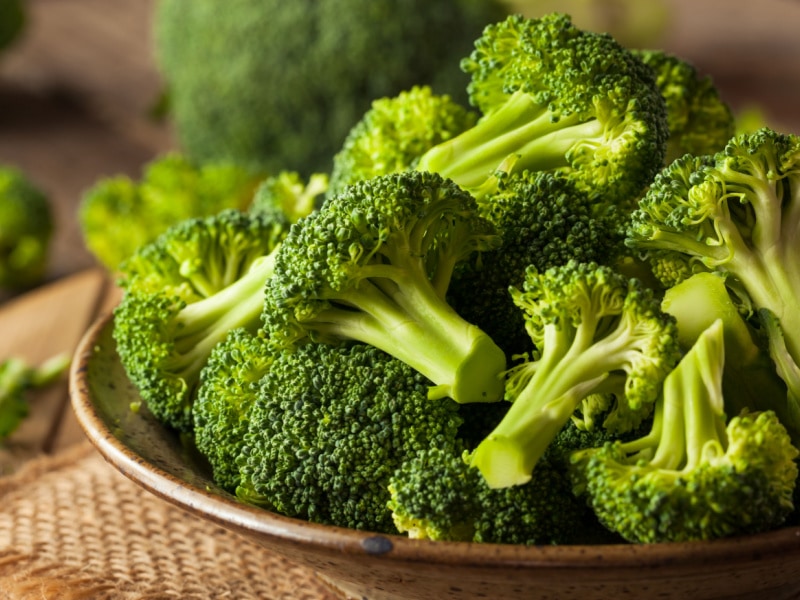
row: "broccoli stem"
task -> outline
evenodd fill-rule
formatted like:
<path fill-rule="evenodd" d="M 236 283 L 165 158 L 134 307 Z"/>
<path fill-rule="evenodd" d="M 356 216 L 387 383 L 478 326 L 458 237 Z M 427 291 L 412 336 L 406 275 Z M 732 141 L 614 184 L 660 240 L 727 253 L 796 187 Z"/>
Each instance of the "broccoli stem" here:
<path fill-rule="evenodd" d="M 171 370 L 182 371 L 186 373 L 199 373 L 214 346 L 225 338 L 230 330 L 241 327 L 251 329 L 259 323 L 264 301 L 264 289 L 274 270 L 276 250 L 256 260 L 246 274 L 232 284 L 207 298 L 188 305 L 181 310 L 175 319 L 175 326 L 178 330 L 175 340 L 176 355 L 167 367 Z"/>
<path fill-rule="evenodd" d="M 468 189 L 480 186 L 505 160 L 514 155 L 519 157 L 515 168 L 544 171 L 570 167 L 569 156 L 576 143 L 585 143 L 589 140 L 602 137 L 604 128 L 601 122 L 594 118 L 587 120 L 576 112 L 556 119 L 546 106 L 537 104 L 529 94 L 518 91 L 511 95 L 506 103 L 486 116 L 473 127 L 452 139 L 436 146 L 420 158 L 417 169 L 436 172 L 455 181 L 460 185 Z"/>

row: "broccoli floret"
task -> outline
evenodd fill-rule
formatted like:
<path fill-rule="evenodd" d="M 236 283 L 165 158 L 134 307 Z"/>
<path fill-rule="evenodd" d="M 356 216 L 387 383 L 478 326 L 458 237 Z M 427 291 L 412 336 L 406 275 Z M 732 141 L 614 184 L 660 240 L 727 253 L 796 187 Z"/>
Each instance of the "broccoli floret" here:
<path fill-rule="evenodd" d="M 477 113 L 466 108 L 446 95 L 437 95 L 427 86 L 416 86 L 393 97 L 386 97 L 375 100 L 362 118 L 349 132 L 342 147 L 334 157 L 331 178 L 330 195 L 338 193 L 347 186 L 360 180 L 402 171 L 413 167 L 421 155 L 436 145 L 446 141 L 474 126 L 477 120 Z"/>
<path fill-rule="evenodd" d="M 540 458 L 586 397 L 599 393 L 614 395 L 614 406 L 603 425 L 614 431 L 622 432 L 633 429 L 650 414 L 663 379 L 677 361 L 679 350 L 674 319 L 662 312 L 651 290 L 642 286 L 637 280 L 623 277 L 609 267 L 571 261 L 565 265 L 542 272 L 529 268 L 522 289 L 512 289 L 513 300 L 524 311 L 526 328 L 536 347 L 536 353 L 509 371 L 506 383 L 506 399 L 513 403 L 502 421 L 472 453 L 471 464 L 478 467 L 491 487 L 498 488 L 526 483 Z"/>
<path fill-rule="evenodd" d="M 0 363 L 0 443 L 9 437 L 19 426 L 28 415 L 30 411 L 27 395 L 30 391 L 43 388 L 53 383 L 61 377 L 70 365 L 70 358 L 68 354 L 58 354 L 39 364 L 34 364 L 27 360 L 16 356 L 8 357 Z"/>
<path fill-rule="evenodd" d="M 273 355 L 262 332 L 253 332 L 242 328 L 232 329 L 226 338 L 215 346 L 201 372 L 199 385 L 192 409 L 195 446 L 207 459 L 211 467 L 214 480 L 220 487 L 233 492 L 240 483 L 239 470 L 236 461 L 241 451 L 249 421 L 249 411 L 255 400 L 260 379 L 266 374 L 272 362 Z"/>
<path fill-rule="evenodd" d="M 241 327 L 255 331 L 261 323 L 265 286 L 273 271 L 274 259 L 286 231 L 286 225 L 229 208 L 214 216 L 183 221 L 169 229 L 153 242 L 144 246 L 121 265 L 123 298 L 115 310 L 113 334 L 123 367 L 149 409 L 162 422 L 180 431 L 190 431 L 192 423 L 191 409 L 201 371 L 216 344 L 225 339 L 229 331 Z"/>
<path fill-rule="evenodd" d="M 602 523 L 631 542 L 650 542 L 707 540 L 733 535 L 763 531 L 781 524 L 792 509 L 792 496 L 798 472 L 795 460 L 798 453 L 773 411 L 736 415 L 726 423 L 722 383 L 725 355 L 724 326 L 717 320 L 698 339 L 696 343 L 664 381 L 663 393 L 657 402 L 652 430 L 648 435 L 633 441 L 608 444 L 600 448 L 575 453 L 572 458 L 576 490 L 587 495 L 588 501 Z"/>
<path fill-rule="evenodd" d="M 611 264 L 623 249 L 620 213 L 595 201 L 591 196 L 578 190 L 571 180 L 559 173 L 524 172 L 510 176 L 498 175 L 495 190 L 484 194 L 479 203 L 482 213 L 498 230 L 503 242 L 498 249 L 479 254 L 478 260 L 466 262 L 455 273 L 448 294 L 448 300 L 465 319 L 479 327 L 494 339 L 509 357 L 531 351 L 531 341 L 525 330 L 523 314 L 514 303 L 508 287 L 520 287 L 525 278 L 525 270 L 532 265 L 540 271 L 565 264 L 571 260 Z"/>
<path fill-rule="evenodd" d="M 657 85 L 666 102 L 669 135 L 665 162 L 669 163 L 687 153 L 696 156 L 715 153 L 723 149 L 735 132 L 735 119 L 729 106 L 721 97 L 710 76 L 701 76 L 695 66 L 673 54 L 657 49 L 631 50 L 638 57 L 655 71 Z"/>
<path fill-rule="evenodd" d="M 609 36 L 580 30 L 565 15 L 554 14 L 528 19 L 515 15 L 486 27 L 470 56 L 462 61 L 462 68 L 472 77 L 468 87 L 471 101 L 483 114 L 477 125 L 447 142 L 437 145 L 420 158 L 417 168 L 437 172 L 470 189 L 480 185 L 508 156 L 518 156 L 515 168 L 522 170 L 563 172 L 573 179 L 581 190 L 615 203 L 629 202 L 639 195 L 663 165 L 668 134 L 665 102 L 656 85 L 653 71 Z"/>
<path fill-rule="evenodd" d="M 24 172 L 14 167 L 0 166 L 0 289 L 19 290 L 31 287 L 41 282 L 45 276 L 51 240 L 54 228 L 52 209 L 48 196 L 32 182 Z"/>
<path fill-rule="evenodd" d="M 249 210 L 261 213 L 274 220 L 287 219 L 291 224 L 319 208 L 329 188 L 329 176 L 323 173 L 314 173 L 306 180 L 301 177 L 299 173 L 292 171 L 282 171 L 276 175 L 268 177 L 257 188 Z"/>
<path fill-rule="evenodd" d="M 239 461 L 242 482 L 236 494 L 242 499 L 294 517 L 305 518 L 311 521 L 387 533 L 396 533 L 387 505 L 389 477 L 402 463 L 432 446 L 456 452 L 459 423 L 458 407 L 449 397 L 431 401 L 426 394 L 431 383 L 409 366 L 374 347 L 359 343 L 332 345 L 310 342 L 290 351 L 279 351 L 259 387 L 256 400 L 250 409 L 250 425 Z"/>
<path fill-rule="evenodd" d="M 192 158 L 202 161 L 228 159 L 276 172 L 282 169 L 298 170 L 303 175 L 330 170 L 331 157 L 341 147 L 347 133 L 377 98 L 392 96 L 415 85 L 429 85 L 439 93 L 463 96 L 468 78 L 457 67 L 485 25 L 509 14 L 505 6 L 494 0 L 294 0 L 240 0 L 234 3 L 220 3 L 216 0 L 167 0 L 160 2 L 155 17 L 156 56 L 167 85 L 170 110 L 182 146 Z"/>
<path fill-rule="evenodd" d="M 658 175 L 632 217 L 627 242 L 634 250 L 646 254 L 657 250 L 662 256 L 676 255 L 692 262 L 695 268 L 724 273 L 726 284 L 739 302 L 752 306 L 753 315 L 761 317 L 763 330 L 767 332 L 779 373 L 787 385 L 791 412 L 800 416 L 800 381 L 794 374 L 800 361 L 800 314 L 796 299 L 800 297 L 800 252 L 796 243 L 800 221 L 800 137 L 764 128 L 754 133 L 735 136 L 720 153 L 698 157 L 687 155 L 673 162 Z M 785 424 L 794 432 L 800 427 L 799 419 Z"/>
<path fill-rule="evenodd" d="M 434 383 L 429 395 L 433 398 L 449 396 L 459 402 L 482 402 L 499 400 L 502 395 L 502 372 L 506 367 L 505 355 L 489 336 L 459 316 L 444 298 L 455 266 L 474 252 L 490 247 L 498 239 L 488 222 L 478 216 L 475 200 L 452 182 L 430 173 L 410 171 L 358 182 L 325 202 L 322 208 L 293 226 L 276 257 L 275 272 L 268 285 L 263 320 L 274 344 L 292 344 L 305 338 L 334 343 L 344 340 L 354 340 L 373 345 L 414 367 Z"/>
<path fill-rule="evenodd" d="M 151 242 L 168 228 L 186 219 L 213 215 L 230 208 L 244 210 L 250 205 L 255 191 L 263 176 L 232 164 L 221 162 L 199 166 L 180 154 L 172 153 L 154 159 L 146 165 L 139 180 L 122 175 L 101 179 L 84 192 L 78 213 L 84 244 L 100 263 L 110 271 L 116 273 L 121 263 L 134 254 L 137 249 Z"/>

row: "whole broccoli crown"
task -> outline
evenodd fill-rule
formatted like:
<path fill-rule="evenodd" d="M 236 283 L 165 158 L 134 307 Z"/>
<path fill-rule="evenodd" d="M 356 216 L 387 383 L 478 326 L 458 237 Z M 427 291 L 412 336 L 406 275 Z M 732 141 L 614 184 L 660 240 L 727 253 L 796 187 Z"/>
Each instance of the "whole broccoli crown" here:
<path fill-rule="evenodd" d="M 223 6 L 213 0 L 200 0 L 187 5 L 181 1 L 169 0 L 159 3 L 155 24 L 157 58 L 168 84 L 171 109 L 179 138 L 191 156 L 202 160 L 228 158 L 262 167 L 272 172 L 287 168 L 304 174 L 329 171 L 331 158 L 341 146 L 347 133 L 377 97 L 392 96 L 415 85 L 428 84 L 441 93 L 463 95 L 467 79 L 457 66 L 485 25 L 508 14 L 500 2 L 471 0 L 350 0 L 345 3 L 328 0 L 305 0 L 294 2 L 251 0 Z"/>
<path fill-rule="evenodd" d="M 496 227 L 503 241 L 498 249 L 481 253 L 476 261 L 466 261 L 457 271 L 448 292 L 448 299 L 462 316 L 485 331 L 511 356 L 530 351 L 530 340 L 525 331 L 523 314 L 514 303 L 508 289 L 522 286 L 527 268 L 532 265 L 539 271 L 566 264 L 570 260 L 611 264 L 622 248 L 623 235 L 614 209 L 598 210 L 599 203 L 591 196 L 579 190 L 573 182 L 563 175 L 543 172 L 524 172 L 499 179 L 497 190 L 480 200 L 482 214 Z"/>
<path fill-rule="evenodd" d="M 268 259 L 279 243 L 282 227 L 262 217 L 231 209 L 213 216 L 182 221 L 142 248 L 122 265 L 124 294 L 114 313 L 114 337 L 123 367 L 153 414 L 164 423 L 183 431 L 192 429 L 191 408 L 200 372 L 216 342 L 224 338 L 230 328 L 258 326 L 263 299 L 263 289 L 271 272 L 271 263 Z"/>
<path fill-rule="evenodd" d="M 380 532 L 396 532 L 387 507 L 389 478 L 400 465 L 430 447 L 455 448 L 459 419 L 456 404 L 449 399 L 434 401 L 427 399 L 428 382 L 411 368 L 373 347 L 361 344 L 335 346 L 311 343 L 277 355 L 260 386 L 257 399 L 250 411 L 250 426 L 239 462 L 243 482 L 237 493 L 244 499 L 265 505 L 282 513 L 312 521 Z"/>
<path fill-rule="evenodd" d="M 342 149 L 334 156 L 329 194 L 339 193 L 347 186 L 358 181 L 409 169 L 424 152 L 464 131 L 475 124 L 477 116 L 447 95 L 436 95 L 429 86 L 415 86 L 392 97 L 385 97 L 373 101 L 371 107 L 347 135 Z"/>
<path fill-rule="evenodd" d="M 327 174 L 321 173 L 315 173 L 309 176 L 306 181 L 299 173 L 292 171 L 282 171 L 276 175 L 268 177 L 260 184 L 256 191 L 249 210 L 259 212 L 276 221 L 286 221 L 294 223 L 319 208 L 329 188 L 329 178 Z"/>
<path fill-rule="evenodd" d="M 201 372 L 199 388 L 192 409 L 195 446 L 210 462 L 215 483 L 233 493 L 240 482 L 239 469 L 236 460 L 241 451 L 249 420 L 248 414 L 250 406 L 255 402 L 259 381 L 268 370 L 272 360 L 272 354 L 262 334 L 239 328 L 231 331 L 224 340 L 215 346 Z"/>
<path fill-rule="evenodd" d="M 136 180 L 126 176 L 115 176 L 99 180 L 83 194 L 78 214 L 84 243 L 101 264 L 115 273 L 121 263 L 170 227 L 186 219 L 210 216 L 227 209 L 244 210 L 250 203 L 262 175 L 229 163 L 217 162 L 199 166 L 182 155 L 171 153 L 155 159 L 146 165 L 140 179 Z"/>
<path fill-rule="evenodd" d="M 633 460 L 624 452 L 625 444 L 618 442 L 604 446 L 588 461 L 585 473 L 593 509 L 603 523 L 629 541 L 640 543 L 705 540 L 769 530 L 781 524 L 794 507 L 792 497 L 797 476 L 796 457 L 798 452 L 791 444 L 785 429 L 771 411 L 734 417 L 727 426 L 727 447 L 721 449 L 709 444 L 701 462 L 688 468 L 669 470 L 650 466 L 637 455 Z"/>
<path fill-rule="evenodd" d="M 633 50 L 634 54 L 655 71 L 657 84 L 666 102 L 669 137 L 666 163 L 687 153 L 697 156 L 715 153 L 722 150 L 735 133 L 735 119 L 729 106 L 723 101 L 718 90 L 709 76 L 701 76 L 693 65 L 678 57 L 662 50 L 648 49 L 644 50 Z"/>
<path fill-rule="evenodd" d="M 24 172 L 14 167 L 0 166 L 0 288 L 25 288 L 39 282 L 44 276 L 54 224 L 49 197 L 31 181 Z"/>
<path fill-rule="evenodd" d="M 580 353 L 605 349 L 594 368 L 611 372 L 625 372 L 624 383 L 619 391 L 622 395 L 612 420 L 617 420 L 622 431 L 636 427 L 650 412 L 664 378 L 676 363 L 680 355 L 675 319 L 661 310 L 659 300 L 650 288 L 644 287 L 636 278 L 627 278 L 607 266 L 571 261 L 565 265 L 540 272 L 533 268 L 528 270 L 522 289 L 511 289 L 514 302 L 524 313 L 526 329 L 539 353 L 538 363 L 551 357 L 574 357 L 577 349 Z M 521 368 L 519 381 L 511 380 L 510 391 L 527 382 L 526 368 Z"/>

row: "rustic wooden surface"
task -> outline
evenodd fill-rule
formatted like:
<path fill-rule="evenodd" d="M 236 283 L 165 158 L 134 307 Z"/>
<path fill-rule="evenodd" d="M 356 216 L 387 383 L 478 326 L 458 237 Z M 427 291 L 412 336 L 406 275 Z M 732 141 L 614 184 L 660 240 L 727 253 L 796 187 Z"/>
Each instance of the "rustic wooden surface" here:
<path fill-rule="evenodd" d="M 48 286 L 0 305 L 0 359 L 15 353 L 37 360 L 73 347 L 90 321 L 116 299 L 116 290 L 83 247 L 75 215 L 83 192 L 99 178 L 117 174 L 138 175 L 143 164 L 160 153 L 177 146 L 168 124 L 155 122 L 147 114 L 162 88 L 153 57 L 149 18 L 156 0 L 29 0 L 30 23 L 25 37 L 0 58 L 0 163 L 14 164 L 26 170 L 54 199 L 58 227 L 51 260 Z M 664 0 L 670 18 L 655 45 L 679 54 L 713 77 L 724 97 L 737 110 L 758 105 L 774 127 L 800 134 L 800 0 Z M 0 473 L 41 452 L 54 452 L 82 438 L 67 406 L 66 385 L 59 384 L 35 398 L 31 417 L 0 453 Z"/>

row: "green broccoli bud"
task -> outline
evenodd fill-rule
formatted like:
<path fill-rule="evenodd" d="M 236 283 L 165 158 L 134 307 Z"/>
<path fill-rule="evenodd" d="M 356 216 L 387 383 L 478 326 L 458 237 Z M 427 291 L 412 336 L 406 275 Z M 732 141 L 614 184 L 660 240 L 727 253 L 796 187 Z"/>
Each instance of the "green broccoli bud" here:
<path fill-rule="evenodd" d="M 274 220 L 286 219 L 290 223 L 294 223 L 319 208 L 329 188 L 329 179 L 327 175 L 322 173 L 313 173 L 306 182 L 297 172 L 283 171 L 274 176 L 268 177 L 257 188 L 251 204 L 249 210 L 261 213 Z"/>

